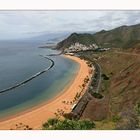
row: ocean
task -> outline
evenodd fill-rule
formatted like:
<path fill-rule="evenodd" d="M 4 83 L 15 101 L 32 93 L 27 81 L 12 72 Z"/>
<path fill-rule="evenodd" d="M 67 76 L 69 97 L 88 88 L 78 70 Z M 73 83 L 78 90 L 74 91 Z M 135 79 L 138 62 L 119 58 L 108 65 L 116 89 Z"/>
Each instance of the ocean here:
<path fill-rule="evenodd" d="M 54 62 L 55 64 L 53 68 L 25 84 L 19 87 L 9 91 L 0 94 L 0 118 L 4 118 L 11 115 L 18 113 L 35 106 L 50 99 L 56 95 L 64 89 L 66 85 L 68 85 L 73 79 L 79 67 L 78 63 L 62 56 L 50 56 L 50 58 L 55 61 Z M 40 55 L 44 55 L 44 56 L 49 54 L 60 53 L 56 50 L 40 48 L 38 47 L 43 45 L 43 44 L 39 42 L 15 41 L 0 41 L 0 91 L 4 89 L 15 85 L 25 80 L 31 76 L 49 67 L 50 63 L 48 60 L 40 56 Z"/>

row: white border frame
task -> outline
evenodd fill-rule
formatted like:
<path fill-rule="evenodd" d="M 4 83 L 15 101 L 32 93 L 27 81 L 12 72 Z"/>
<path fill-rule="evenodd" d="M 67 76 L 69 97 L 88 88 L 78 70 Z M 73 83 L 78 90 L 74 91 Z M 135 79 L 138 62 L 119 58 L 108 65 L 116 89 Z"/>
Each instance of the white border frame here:
<path fill-rule="evenodd" d="M 121 10 L 140 9 L 139 0 L 0 0 L 0 9 L 3 10 L 15 10 L 13 9 L 22 10 L 20 9 L 27 10 L 35 9 L 38 10 L 43 9 L 54 10 L 58 10 L 63 9 L 68 10 L 66 9 L 74 10 L 78 9 L 78 10 L 82 9 L 81 10 L 101 10 L 101 9 L 108 10 L 106 9 L 110 10 L 114 9 L 115 10 Z"/>
<path fill-rule="evenodd" d="M 131 0 L 133 1 L 127 0 L 0 0 L 0 10 L 40 10 L 69 10 L 88 10 L 86 11 L 95 10 L 140 10 L 140 4 L 139 0 Z M 0 139 L 5 140 L 17 140 L 15 139 L 22 140 L 33 140 L 31 139 L 38 140 L 70 140 L 74 139 L 79 140 L 134 140 L 139 140 L 140 138 L 140 131 L 95 131 L 97 130 L 89 131 L 6 131 L 0 130 Z"/>

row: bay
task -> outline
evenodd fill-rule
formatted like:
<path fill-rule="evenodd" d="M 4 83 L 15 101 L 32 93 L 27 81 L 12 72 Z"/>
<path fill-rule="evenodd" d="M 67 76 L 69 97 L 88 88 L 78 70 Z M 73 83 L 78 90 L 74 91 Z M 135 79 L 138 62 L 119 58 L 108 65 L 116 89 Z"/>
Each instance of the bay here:
<path fill-rule="evenodd" d="M 65 88 L 73 79 L 79 67 L 78 63 L 66 58 L 62 56 L 52 56 L 50 57 L 55 63 L 54 67 L 45 73 L 39 76 L 27 83 L 13 90 L 11 90 L 2 94 L 0 94 L 0 118 L 1 118 L 15 114 L 23 111 L 29 108 L 33 107 L 54 97 L 55 96 Z M 38 47 L 44 45 L 40 42 L 36 42 L 16 41 L 0 41 L 0 90 L 2 90 L 9 87 L 14 85 L 26 79 L 40 71 L 41 71 L 49 67 L 50 63 L 47 59 L 39 56 L 41 55 L 46 55 L 54 53 L 60 53 L 56 50 L 46 49 L 40 48 Z"/>

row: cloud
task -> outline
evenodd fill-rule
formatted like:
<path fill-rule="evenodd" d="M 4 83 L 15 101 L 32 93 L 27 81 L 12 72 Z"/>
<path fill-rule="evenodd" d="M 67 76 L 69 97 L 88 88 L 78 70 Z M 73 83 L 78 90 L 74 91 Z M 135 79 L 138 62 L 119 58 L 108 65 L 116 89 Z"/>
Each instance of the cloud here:
<path fill-rule="evenodd" d="M 0 11 L 0 31 L 1 35 L 0 38 L 20 38 L 29 36 L 33 36 L 35 32 L 41 33 L 46 32 L 54 32 L 69 31 L 73 32 L 80 31 L 94 31 L 92 32 L 98 31 L 104 29 L 108 30 L 125 24 L 126 25 L 130 25 L 140 23 L 140 11 Z"/>

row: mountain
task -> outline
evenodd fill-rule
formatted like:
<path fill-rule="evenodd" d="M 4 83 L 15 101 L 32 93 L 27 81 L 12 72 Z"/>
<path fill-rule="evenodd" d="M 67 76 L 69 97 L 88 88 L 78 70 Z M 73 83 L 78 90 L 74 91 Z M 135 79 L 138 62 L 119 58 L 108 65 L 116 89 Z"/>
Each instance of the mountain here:
<path fill-rule="evenodd" d="M 101 47 L 115 47 L 128 48 L 138 43 L 140 43 L 140 24 L 136 24 L 138 25 L 125 26 L 121 26 L 117 28 L 111 30 L 105 31 L 107 30 L 103 30 L 99 32 L 93 34 L 85 33 L 74 33 L 69 36 L 65 39 L 57 44 L 57 48 L 62 50 L 77 42 L 79 42 L 81 44 L 87 45 L 87 46 L 94 43 Z"/>
<path fill-rule="evenodd" d="M 38 41 L 36 42 L 40 41 L 38 42 L 54 43 L 58 43 L 58 42 L 63 40 L 65 38 L 71 34 L 68 32 L 51 32 L 53 33 L 47 32 L 49 33 L 45 32 L 41 32 L 43 33 L 35 33 L 35 35 L 29 38 L 24 39 L 27 41 L 27 40 L 30 41 Z"/>

